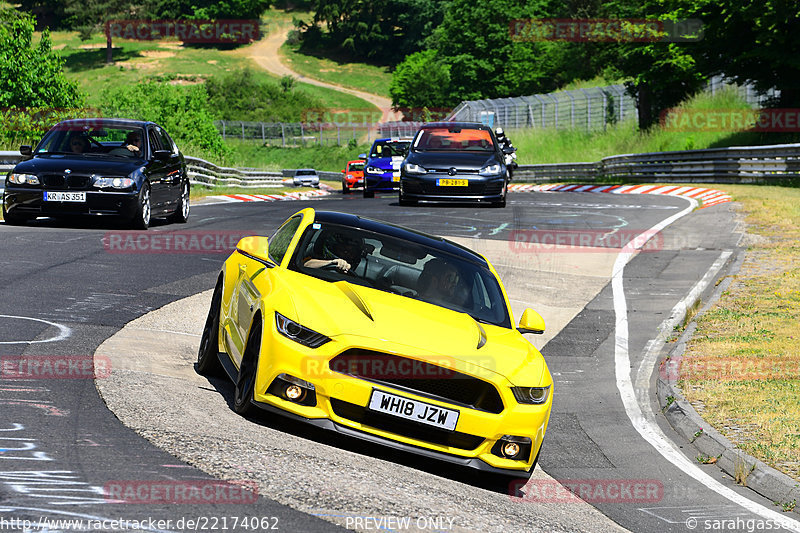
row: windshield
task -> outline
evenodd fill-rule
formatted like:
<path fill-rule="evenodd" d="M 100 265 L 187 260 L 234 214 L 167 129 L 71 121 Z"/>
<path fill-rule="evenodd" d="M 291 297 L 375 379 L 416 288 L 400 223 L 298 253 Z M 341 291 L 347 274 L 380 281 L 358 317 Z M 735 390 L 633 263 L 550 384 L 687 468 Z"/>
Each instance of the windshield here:
<path fill-rule="evenodd" d="M 317 171 L 313 170 L 304 170 L 300 169 L 302 170 L 297 170 L 295 174 L 297 176 L 315 176 Z"/>
<path fill-rule="evenodd" d="M 126 126 L 98 123 L 90 125 L 83 123 L 72 125 L 58 124 L 49 131 L 38 145 L 34 153 L 38 155 L 51 153 L 81 156 L 102 156 L 135 158 L 144 156 L 143 129 L 139 127 Z"/>
<path fill-rule="evenodd" d="M 489 131 L 484 129 L 452 128 L 426 128 L 419 131 L 414 142 L 414 150 L 427 151 L 481 151 L 490 152 L 496 150 Z"/>
<path fill-rule="evenodd" d="M 369 157 L 373 158 L 404 157 L 406 154 L 411 141 L 380 141 L 375 143 L 374 144 Z"/>
<path fill-rule="evenodd" d="M 306 229 L 288 268 L 329 282 L 345 281 L 433 304 L 470 315 L 477 321 L 510 328 L 510 317 L 497 279 L 486 267 L 437 250 L 387 235 L 333 224 L 314 223 Z"/>
<path fill-rule="evenodd" d="M 350 163 L 348 166 L 348 171 L 350 172 L 354 172 L 363 171 L 364 169 L 365 164 L 362 162 L 358 163 Z"/>

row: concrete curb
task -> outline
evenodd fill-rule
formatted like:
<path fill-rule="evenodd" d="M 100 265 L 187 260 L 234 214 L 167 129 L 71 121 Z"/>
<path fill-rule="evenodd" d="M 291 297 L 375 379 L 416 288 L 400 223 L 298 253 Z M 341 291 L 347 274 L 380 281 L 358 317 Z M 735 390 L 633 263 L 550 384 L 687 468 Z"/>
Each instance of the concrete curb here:
<path fill-rule="evenodd" d="M 685 398 L 677 383 L 677 370 L 685 352 L 687 343 L 697 328 L 696 321 L 692 320 L 662 363 L 657 380 L 656 392 L 661 410 L 672 427 L 697 450 L 698 456 L 710 459 L 717 458 L 716 465 L 725 473 L 735 479 L 737 475 L 744 478 L 744 486 L 769 499 L 779 506 L 800 501 L 800 483 L 789 476 L 744 453 L 703 419 Z M 702 315 L 716 302 L 732 280 L 727 277 L 714 291 L 706 304 L 696 316 Z M 794 506 L 793 512 L 800 515 L 800 506 Z M 666 365 L 669 371 L 663 371 Z"/>

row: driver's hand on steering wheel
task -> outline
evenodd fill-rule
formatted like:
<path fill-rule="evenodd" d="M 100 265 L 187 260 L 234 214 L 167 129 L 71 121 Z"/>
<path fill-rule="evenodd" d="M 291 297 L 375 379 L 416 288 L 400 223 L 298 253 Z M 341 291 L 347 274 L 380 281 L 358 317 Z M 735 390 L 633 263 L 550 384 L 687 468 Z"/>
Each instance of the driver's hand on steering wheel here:
<path fill-rule="evenodd" d="M 335 266 L 336 269 L 346 273 L 350 271 L 351 266 L 348 262 L 341 258 L 337 258 L 330 261 L 329 266 Z"/>

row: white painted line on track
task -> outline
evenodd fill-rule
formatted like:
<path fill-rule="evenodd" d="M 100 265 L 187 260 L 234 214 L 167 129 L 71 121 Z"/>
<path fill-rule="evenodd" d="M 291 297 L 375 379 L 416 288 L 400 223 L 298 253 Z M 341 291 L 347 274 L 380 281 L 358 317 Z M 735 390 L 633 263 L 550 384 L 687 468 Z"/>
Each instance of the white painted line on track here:
<path fill-rule="evenodd" d="M 31 344 L 57 342 L 63 340 L 69 337 L 72 331 L 69 327 L 56 323 L 41 319 L 29 317 L 10 315 L 0 315 L 0 319 L 5 318 L 34 321 L 46 324 L 56 328 L 60 331 L 58 334 L 52 337 L 46 339 L 36 340 L 6 341 L 0 341 L 0 345 L 15 344 Z"/>
<path fill-rule="evenodd" d="M 687 208 L 663 220 L 631 241 L 616 258 L 612 275 L 612 288 L 615 317 L 615 370 L 617 386 L 626 412 L 634 428 L 649 443 L 668 461 L 706 487 L 743 508 L 790 531 L 800 532 L 800 522 L 768 508 L 745 497 L 725 486 L 704 472 L 679 451 L 657 424 L 649 404 L 649 394 L 642 393 L 643 400 L 637 397 L 631 377 L 631 364 L 629 350 L 628 312 L 623 283 L 625 265 L 630 261 L 636 250 L 645 244 L 645 236 L 651 237 L 675 221 L 692 212 L 697 206 L 697 200 L 687 198 L 690 204 Z M 637 386 L 642 378 L 641 366 L 637 376 Z M 722 259 L 721 255 L 711 268 L 713 269 Z"/>

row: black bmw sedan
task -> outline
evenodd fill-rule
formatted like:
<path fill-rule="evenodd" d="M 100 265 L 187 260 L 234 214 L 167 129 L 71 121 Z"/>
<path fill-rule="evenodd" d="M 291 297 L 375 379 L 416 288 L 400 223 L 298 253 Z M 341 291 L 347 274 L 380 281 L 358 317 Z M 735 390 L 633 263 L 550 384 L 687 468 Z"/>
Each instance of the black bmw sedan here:
<path fill-rule="evenodd" d="M 479 123 L 437 122 L 423 125 L 416 134 L 401 168 L 399 201 L 401 205 L 410 205 L 420 200 L 474 202 L 485 202 L 501 207 L 505 206 L 509 174 L 504 161 L 504 153 L 490 127 Z"/>
<path fill-rule="evenodd" d="M 3 200 L 3 216 L 7 224 L 21 224 L 37 217 L 65 217 L 77 215 L 110 215 L 120 217 L 136 229 L 147 229 L 152 217 L 166 217 L 175 222 L 186 222 L 188 218 L 190 185 L 183 156 L 166 131 L 155 123 L 131 120 L 98 118 L 94 119 L 74 119 L 61 122 L 49 130 L 35 148 L 23 145 L 19 150 L 25 158 L 6 176 Z"/>

